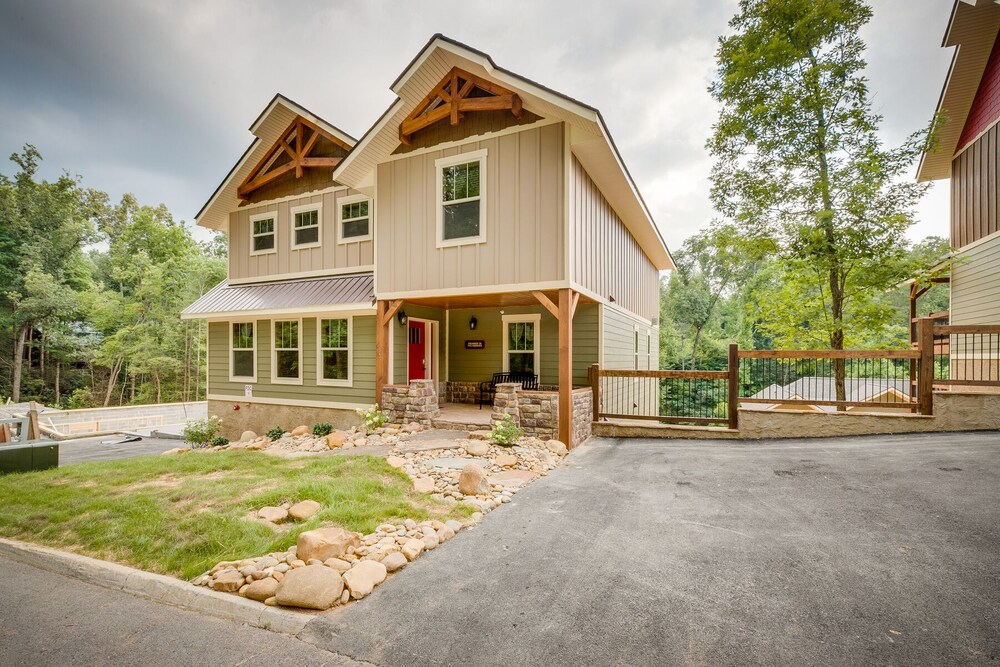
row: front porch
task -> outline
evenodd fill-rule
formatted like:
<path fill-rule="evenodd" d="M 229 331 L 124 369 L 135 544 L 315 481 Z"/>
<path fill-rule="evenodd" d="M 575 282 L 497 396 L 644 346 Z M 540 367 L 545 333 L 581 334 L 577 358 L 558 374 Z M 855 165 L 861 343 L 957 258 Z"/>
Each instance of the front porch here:
<path fill-rule="evenodd" d="M 381 300 L 377 302 L 376 333 L 376 391 L 383 408 L 393 411 L 394 417 L 457 430 L 484 430 L 509 413 L 530 436 L 559 439 L 571 447 L 585 438 L 575 424 L 583 421 L 581 400 L 574 396 L 589 387 L 587 368 L 598 361 L 599 335 L 599 303 L 572 289 L 563 289 Z M 496 373 L 517 372 L 536 380 L 529 390 L 516 383 L 497 384 L 495 396 L 481 394 L 480 384 L 491 380 Z"/>

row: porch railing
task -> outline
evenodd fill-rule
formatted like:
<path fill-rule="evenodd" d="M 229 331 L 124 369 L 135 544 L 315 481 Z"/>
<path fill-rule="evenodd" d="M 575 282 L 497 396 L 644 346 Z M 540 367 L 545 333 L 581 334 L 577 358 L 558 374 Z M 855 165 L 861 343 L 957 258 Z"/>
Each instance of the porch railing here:
<path fill-rule="evenodd" d="M 983 388 L 1000 388 L 1000 325 L 934 325 L 933 330 L 934 388 L 962 387 Z"/>

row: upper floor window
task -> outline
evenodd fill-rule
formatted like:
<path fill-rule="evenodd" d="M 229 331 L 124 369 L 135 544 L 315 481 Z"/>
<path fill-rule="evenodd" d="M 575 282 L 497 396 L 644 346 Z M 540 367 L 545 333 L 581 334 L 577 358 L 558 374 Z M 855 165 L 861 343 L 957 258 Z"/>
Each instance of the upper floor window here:
<path fill-rule="evenodd" d="M 293 249 L 319 246 L 321 242 L 321 204 L 309 204 L 291 208 L 292 226 L 292 245 Z"/>
<path fill-rule="evenodd" d="M 319 346 L 317 384 L 349 386 L 351 381 L 351 355 L 350 340 L 351 318 L 338 318 L 336 319 L 319 319 Z"/>
<path fill-rule="evenodd" d="M 250 217 L 251 233 L 251 244 L 250 255 L 256 255 L 276 252 L 276 214 L 273 212 L 254 215 Z"/>
<path fill-rule="evenodd" d="M 442 247 L 485 242 L 486 149 L 478 151 L 436 160 L 438 202 L 437 219 L 437 247 Z"/>
<path fill-rule="evenodd" d="M 276 383 L 301 383 L 302 376 L 301 371 L 300 322 L 296 320 L 277 320 L 273 322 L 273 336 L 272 381 Z"/>
<path fill-rule="evenodd" d="M 256 381 L 256 352 L 253 322 L 232 322 L 231 327 L 231 338 L 230 381 Z"/>
<path fill-rule="evenodd" d="M 339 230 L 339 243 L 356 242 L 371 239 L 370 206 L 370 201 L 364 194 L 342 198 L 339 202 L 338 222 Z"/>

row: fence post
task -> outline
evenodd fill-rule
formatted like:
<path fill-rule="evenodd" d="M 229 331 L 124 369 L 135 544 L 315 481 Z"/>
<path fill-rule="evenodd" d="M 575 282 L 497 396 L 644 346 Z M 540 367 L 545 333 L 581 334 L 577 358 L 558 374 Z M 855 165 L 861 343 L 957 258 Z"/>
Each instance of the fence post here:
<path fill-rule="evenodd" d="M 728 380 L 727 385 L 728 393 L 728 427 L 734 430 L 738 429 L 738 424 L 739 366 L 738 344 L 732 342 L 729 347 L 728 358 Z"/>
<path fill-rule="evenodd" d="M 592 405 L 593 421 L 599 421 L 601 409 L 600 400 L 600 387 L 599 364 L 592 364 L 588 370 L 588 374 L 592 390 Z"/>
<path fill-rule="evenodd" d="M 920 354 L 918 373 L 917 390 L 918 405 L 920 413 L 924 415 L 933 415 L 934 348 L 934 321 L 928 317 L 919 320 L 918 333 L 918 347 Z"/>

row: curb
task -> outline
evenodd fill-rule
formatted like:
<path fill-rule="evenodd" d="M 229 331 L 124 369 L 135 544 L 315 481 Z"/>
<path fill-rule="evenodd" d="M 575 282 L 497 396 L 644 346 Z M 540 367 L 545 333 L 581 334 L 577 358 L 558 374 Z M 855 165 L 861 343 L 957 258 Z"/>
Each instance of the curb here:
<path fill-rule="evenodd" d="M 277 609 L 236 595 L 221 593 L 167 576 L 147 572 L 117 564 L 18 541 L 0 538 L 0 555 L 41 569 L 71 577 L 102 587 L 126 592 L 145 599 L 261 628 L 293 635 L 298 634 L 315 615 Z"/>

